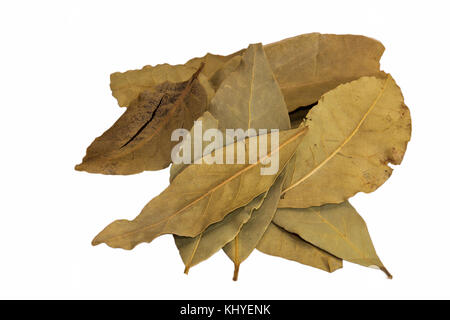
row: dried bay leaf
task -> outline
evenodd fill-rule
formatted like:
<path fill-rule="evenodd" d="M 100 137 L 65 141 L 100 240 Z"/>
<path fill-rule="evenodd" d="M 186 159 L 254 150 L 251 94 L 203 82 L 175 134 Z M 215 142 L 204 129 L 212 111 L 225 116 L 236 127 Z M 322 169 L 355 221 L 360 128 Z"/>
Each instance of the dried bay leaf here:
<path fill-rule="evenodd" d="M 338 257 L 353 263 L 368 267 L 374 266 L 385 272 L 388 277 L 392 278 L 391 274 L 386 269 L 377 255 L 369 234 L 366 224 L 361 217 L 348 201 L 338 204 L 329 204 L 318 207 L 313 207 L 304 209 L 292 208 L 288 208 L 278 209 L 273 221 L 277 225 L 290 232 L 298 235 L 303 239 L 316 246 Z"/>
<path fill-rule="evenodd" d="M 272 187 L 268 190 L 267 195 L 261 206 L 253 211 L 250 218 L 242 227 L 234 239 L 223 247 L 224 251 L 233 262 L 235 266 L 233 280 L 237 280 L 240 265 L 251 253 L 254 250 L 271 222 L 276 211 L 282 188 L 284 181 L 285 175 L 283 172 L 277 179 Z"/>
<path fill-rule="evenodd" d="M 199 76 L 199 80 L 205 87 L 208 80 L 229 60 L 235 56 L 241 54 L 241 50 L 228 56 L 222 56 L 207 53 L 204 57 L 198 58 L 193 58 L 183 65 L 176 65 L 162 64 L 154 66 L 145 66 L 141 69 L 135 70 L 131 70 L 124 72 L 116 72 L 110 75 L 110 87 L 113 95 L 117 100 L 120 107 L 128 107 L 139 95 L 142 91 L 150 89 L 165 82 L 183 82 L 189 80 L 196 71 L 204 64 L 201 74 Z M 209 98 L 212 98 L 212 92 L 208 91 Z"/>
<path fill-rule="evenodd" d="M 138 99 L 134 101 L 121 117 L 117 120 L 115 124 L 89 146 L 82 163 L 76 166 L 76 170 L 85 171 L 93 173 L 114 174 L 133 174 L 148 170 L 159 170 L 168 166 L 171 161 L 171 151 L 176 142 L 171 141 L 171 135 L 173 130 L 180 128 L 190 129 L 194 121 L 206 110 L 208 102 L 204 87 L 200 84 L 197 78 L 201 68 L 188 81 L 177 83 L 165 82 L 151 90 L 141 93 Z"/>
<path fill-rule="evenodd" d="M 191 237 L 197 236 L 210 225 L 221 220 L 230 212 L 249 203 L 257 196 L 267 191 L 274 182 L 278 175 L 261 175 L 260 170 L 265 160 L 277 153 L 279 158 L 279 169 L 283 168 L 287 163 L 294 153 L 306 129 L 305 128 L 283 131 L 279 133 L 280 140 L 279 147 L 272 150 L 270 146 L 270 133 L 267 137 L 271 153 L 262 157 L 257 157 L 256 163 L 249 164 L 249 144 L 254 143 L 250 140 L 261 138 L 257 136 L 244 140 L 247 158 L 245 164 L 193 164 L 184 169 L 161 194 L 149 202 L 134 220 L 117 220 L 109 225 L 94 238 L 92 245 L 104 243 L 112 247 L 119 247 L 125 249 L 132 249 L 138 244 L 144 242 L 150 242 L 159 235 L 166 234 L 174 234 Z M 225 160 L 226 150 L 222 151 Z"/>
<path fill-rule="evenodd" d="M 401 164 L 411 132 L 411 120 L 408 108 L 404 105 L 402 93 L 390 75 L 385 78 L 365 77 L 340 86 L 324 95 L 313 109 L 309 112 L 306 124 L 309 128 L 308 132 L 297 150 L 295 170 L 291 177 L 287 177 L 287 187 L 283 191 L 279 207 L 305 208 L 330 203 L 341 203 L 358 192 L 372 192 L 385 182 L 391 176 L 392 170 L 388 163 Z"/>
<path fill-rule="evenodd" d="M 367 37 L 356 35 L 339 35 L 312 33 L 297 36 L 263 46 L 270 64 L 283 93 L 288 109 L 292 111 L 299 107 L 309 105 L 319 100 L 322 95 L 328 91 L 335 88 L 340 84 L 354 80 L 364 76 L 380 75 L 379 61 L 384 51 L 384 46 L 376 40 Z"/>
<path fill-rule="evenodd" d="M 211 102 L 210 111 L 215 118 L 219 120 L 219 127 L 225 129 L 233 128 L 234 129 L 241 128 L 246 130 L 250 128 L 257 129 L 286 129 L 290 128 L 290 121 L 282 93 L 275 79 L 261 44 L 255 44 L 249 46 L 243 55 L 240 64 L 222 83 Z"/>
<path fill-rule="evenodd" d="M 297 235 L 288 232 L 271 222 L 257 246 L 258 250 L 269 255 L 277 256 L 283 258 L 294 261 L 320 269 L 329 272 L 333 272 L 338 269 L 342 268 L 342 260 L 311 244 L 305 241 Z"/>
<path fill-rule="evenodd" d="M 398 164 L 402 161 L 411 132 L 411 119 L 400 90 L 391 77 L 380 70 L 379 60 L 384 50 L 383 45 L 374 39 L 353 35 L 331 35 L 315 33 L 302 35 L 266 45 L 256 44 L 227 56 L 208 54 L 179 65 L 158 65 L 111 75 L 111 93 L 127 110 L 110 129 L 92 143 L 77 170 L 108 174 L 129 174 L 165 168 L 173 160 L 170 172 L 170 186 L 147 204 L 134 220 L 114 220 L 91 241 L 94 246 L 103 243 L 115 248 L 131 249 L 143 242 L 149 242 L 162 234 L 172 234 L 187 272 L 189 268 L 205 260 L 222 248 L 235 265 L 234 280 L 237 280 L 240 265 L 255 249 L 331 272 L 342 267 L 342 259 L 368 267 L 376 266 L 391 277 L 376 253 L 364 221 L 346 200 L 358 192 L 372 192 L 387 180 L 392 172 L 390 164 Z M 184 130 L 182 144 L 171 140 L 174 129 L 191 129 L 190 135 Z M 234 150 L 234 164 L 221 164 L 220 159 L 228 163 L 230 147 Z M 243 146 L 245 150 L 245 163 L 236 160 Z M 272 154 L 264 155 L 266 147 L 259 145 L 265 139 Z M 276 160 L 276 171 L 268 176 L 267 166 L 272 168 Z M 263 134 L 272 129 L 280 129 L 280 140 L 277 133 Z M 173 158 L 177 153 L 186 164 L 180 163 Z M 219 129 L 224 137 L 208 129 Z M 268 159 L 273 153 L 280 157 Z"/>
<path fill-rule="evenodd" d="M 239 232 L 244 223 L 250 219 L 252 211 L 260 206 L 264 199 L 267 193 L 258 196 L 245 206 L 237 209 L 230 213 L 222 220 L 211 225 L 204 231 L 195 237 L 186 237 L 174 235 L 175 242 L 185 266 L 185 273 L 187 274 L 190 268 L 207 259 L 222 248 L 226 244 L 232 240 Z"/>

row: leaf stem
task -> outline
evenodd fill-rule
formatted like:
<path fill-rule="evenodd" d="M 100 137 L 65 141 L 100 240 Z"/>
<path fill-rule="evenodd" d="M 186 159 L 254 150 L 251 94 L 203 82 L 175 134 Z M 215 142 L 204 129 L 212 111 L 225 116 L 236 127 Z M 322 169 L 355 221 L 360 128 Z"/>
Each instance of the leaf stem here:
<path fill-rule="evenodd" d="M 384 272 L 388 278 L 388 279 L 392 279 L 393 277 L 389 272 L 383 265 L 382 267 L 381 265 L 380 270 Z"/>
<path fill-rule="evenodd" d="M 189 266 L 186 266 L 184 270 L 184 272 L 187 276 L 188 275 L 190 268 Z"/>
<path fill-rule="evenodd" d="M 237 281 L 238 280 L 238 276 L 240 264 L 238 263 L 236 264 L 235 265 L 234 273 L 233 277 L 233 281 Z"/>

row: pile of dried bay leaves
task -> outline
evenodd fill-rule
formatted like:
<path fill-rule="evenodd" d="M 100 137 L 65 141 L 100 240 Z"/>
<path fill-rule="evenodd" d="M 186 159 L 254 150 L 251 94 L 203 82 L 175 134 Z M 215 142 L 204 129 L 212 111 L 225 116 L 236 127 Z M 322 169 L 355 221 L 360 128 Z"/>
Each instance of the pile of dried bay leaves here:
<path fill-rule="evenodd" d="M 202 120 L 203 129 L 268 129 L 267 140 L 272 133 L 269 129 L 279 129 L 279 144 L 269 155 L 278 154 L 279 168 L 276 174 L 266 175 L 260 174 L 268 157 L 259 156 L 256 162 L 250 163 L 248 156 L 243 163 L 233 164 L 206 163 L 205 158 L 220 154 L 223 143 L 197 158 L 191 155 L 192 164 L 172 164 L 170 171 L 170 185 L 158 196 L 149 202 L 134 220 L 115 220 L 95 237 L 93 245 L 104 243 L 114 248 L 133 249 L 138 243 L 149 242 L 162 234 L 173 234 L 187 273 L 190 268 L 223 249 L 235 265 L 234 280 L 238 277 L 239 266 L 255 248 L 267 254 L 285 258 L 330 272 L 342 267 L 342 259 L 362 265 L 377 267 L 391 277 L 376 253 L 364 221 L 347 200 L 358 192 L 373 192 L 390 177 L 392 170 L 389 164 L 401 164 L 411 132 L 411 119 L 400 89 L 390 75 L 380 71 L 379 60 L 384 50 L 383 44 L 373 39 L 355 35 L 334 35 L 313 33 L 302 35 L 266 45 L 256 44 L 227 56 L 208 54 L 201 58 L 195 58 L 182 65 L 158 65 L 111 75 L 112 94 L 126 111 L 113 125 L 90 145 L 82 162 L 75 169 L 95 173 L 124 175 L 166 168 L 171 164 L 171 154 L 178 141 L 171 141 L 171 133 L 180 127 L 191 131 L 195 120 Z M 258 135 L 234 142 L 233 148 L 243 144 L 247 151 Z M 182 142 L 179 151 L 186 152 L 192 147 L 187 140 Z"/>

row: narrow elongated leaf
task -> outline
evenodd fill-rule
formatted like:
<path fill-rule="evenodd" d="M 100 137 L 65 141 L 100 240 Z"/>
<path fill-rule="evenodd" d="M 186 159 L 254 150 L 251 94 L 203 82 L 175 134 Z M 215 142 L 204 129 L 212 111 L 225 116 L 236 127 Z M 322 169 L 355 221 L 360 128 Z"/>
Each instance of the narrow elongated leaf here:
<path fill-rule="evenodd" d="M 280 257 L 298 262 L 310 266 L 329 272 L 333 272 L 338 269 L 342 268 L 342 260 L 311 244 L 305 241 L 296 235 L 288 232 L 272 223 L 268 227 L 262 238 L 258 244 L 257 249 L 266 254 Z"/>
<path fill-rule="evenodd" d="M 113 96 L 117 99 L 118 103 L 121 107 L 128 107 L 139 95 L 142 91 L 151 89 L 165 82 L 183 82 L 189 80 L 199 67 L 204 63 L 204 68 L 199 76 L 199 80 L 203 85 L 229 60 L 242 53 L 240 51 L 228 56 L 222 56 L 207 53 L 204 57 L 191 59 L 185 65 L 176 65 L 162 64 L 154 66 L 145 66 L 141 69 L 135 70 L 131 70 L 124 72 L 116 72 L 110 75 L 110 86 Z M 217 83 L 216 77 L 216 86 L 221 83 Z"/>
<path fill-rule="evenodd" d="M 257 161 L 249 164 L 249 147 L 262 137 L 257 136 L 245 140 L 246 160 L 245 164 L 208 164 L 190 165 L 177 176 L 166 190 L 147 204 L 138 217 L 131 221 L 127 220 L 117 220 L 105 228 L 93 241 L 94 245 L 105 243 L 112 247 L 131 249 L 141 242 L 149 242 L 159 235 L 172 233 L 177 235 L 193 237 L 205 230 L 208 226 L 223 219 L 230 212 L 249 203 L 254 198 L 269 189 L 278 175 L 261 175 L 260 169 L 264 166 L 263 163 L 272 156 L 278 155 L 280 169 L 285 166 L 294 153 L 305 131 L 304 129 L 297 129 L 280 132 L 280 142 L 278 148 L 269 146 L 270 153 L 262 157 L 256 157 Z M 226 159 L 226 149 L 222 153 Z M 270 135 L 266 135 L 269 142 L 270 142 Z"/>
<path fill-rule="evenodd" d="M 264 199 L 267 193 L 267 192 L 252 200 L 250 203 L 243 207 L 237 209 L 227 215 L 223 220 L 211 225 L 204 231 L 195 237 L 185 237 L 174 235 L 175 242 L 179 251 L 181 257 L 185 266 L 185 273 L 187 274 L 190 268 L 207 259 L 222 248 L 226 244 L 232 240 L 239 232 L 242 226 L 251 216 L 252 211 L 260 206 Z"/>
<path fill-rule="evenodd" d="M 364 76 L 380 75 L 379 61 L 384 51 L 384 46 L 379 42 L 373 39 L 357 35 L 339 35 L 312 33 L 290 38 L 264 46 L 265 51 L 273 71 L 284 95 L 289 112 L 301 106 L 306 106 L 316 102 L 326 92 L 336 87 L 340 84 L 354 80 Z"/>
<path fill-rule="evenodd" d="M 341 203 L 358 192 L 372 192 L 385 182 L 391 176 L 392 170 L 388 163 L 401 164 L 411 132 L 411 120 L 408 108 L 404 104 L 400 89 L 391 77 L 384 78 L 365 77 L 340 86 L 324 95 L 319 102 L 308 114 L 306 124 L 310 129 L 297 150 L 295 170 L 291 177 L 287 178 L 287 186 L 278 207 L 290 207 L 305 208 L 330 203 Z"/>
<path fill-rule="evenodd" d="M 331 204 L 303 209 L 291 208 L 278 209 L 273 221 L 277 225 L 290 232 L 297 234 L 303 239 L 320 248 L 342 259 L 364 266 L 370 267 L 374 266 L 382 270 L 389 278 L 393 278 L 382 263 L 377 255 L 369 234 L 367 227 L 364 221 L 348 201 L 338 204 Z"/>
<path fill-rule="evenodd" d="M 269 190 L 265 199 L 260 207 L 251 213 L 251 218 L 244 224 L 236 237 L 230 242 L 225 245 L 223 249 L 229 258 L 234 262 L 235 270 L 233 280 L 237 280 L 240 265 L 251 253 L 256 247 L 265 232 L 273 217 L 277 209 L 277 205 L 279 200 L 282 187 L 284 182 L 285 175 L 283 172 L 277 179 L 274 184 Z"/>
<path fill-rule="evenodd" d="M 173 130 L 180 128 L 190 129 L 194 121 L 206 110 L 208 102 L 204 88 L 198 81 L 197 77 L 201 69 L 199 69 L 188 82 L 176 83 L 166 82 L 155 88 L 155 90 L 142 93 L 139 97 L 125 112 L 112 127 L 94 141 L 88 149 L 82 163 L 76 166 L 77 170 L 94 173 L 113 174 L 132 174 L 141 172 L 145 170 L 158 170 L 167 167 L 171 161 L 171 151 L 176 142 L 171 142 L 171 135 Z"/>
<path fill-rule="evenodd" d="M 271 70 L 270 66 L 261 44 L 249 45 L 243 56 L 240 64 L 235 71 L 230 74 L 222 83 L 211 102 L 210 111 L 219 122 L 219 127 L 225 129 L 233 128 L 234 129 L 241 128 L 246 130 L 250 128 L 257 129 L 286 129 L 290 128 L 290 122 L 283 96 Z"/>

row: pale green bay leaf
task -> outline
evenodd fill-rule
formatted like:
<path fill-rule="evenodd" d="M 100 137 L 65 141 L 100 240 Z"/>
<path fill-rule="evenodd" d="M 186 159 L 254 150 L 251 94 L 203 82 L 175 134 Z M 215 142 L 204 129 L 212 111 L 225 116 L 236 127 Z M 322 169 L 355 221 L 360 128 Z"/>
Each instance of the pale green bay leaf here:
<path fill-rule="evenodd" d="M 315 246 L 305 241 L 295 234 L 290 233 L 273 223 L 271 223 L 258 244 L 257 249 L 262 252 L 271 255 L 294 261 L 329 272 L 333 272 L 338 269 L 342 268 L 342 260 Z"/>
<path fill-rule="evenodd" d="M 384 266 L 376 253 L 365 222 L 348 201 L 338 204 L 331 204 L 303 209 L 293 208 L 282 208 L 278 209 L 274 218 L 273 222 L 284 229 L 298 235 L 305 240 L 322 249 L 338 257 L 353 263 L 368 267 L 375 267 L 385 272 L 388 277 L 393 278 Z"/>
<path fill-rule="evenodd" d="M 290 128 L 290 121 L 286 105 L 280 88 L 273 74 L 268 61 L 261 44 L 255 44 L 249 46 L 243 55 L 239 66 L 223 80 L 220 86 L 211 102 L 210 111 L 219 122 L 219 127 L 223 129 L 279 129 L 281 130 Z"/>

